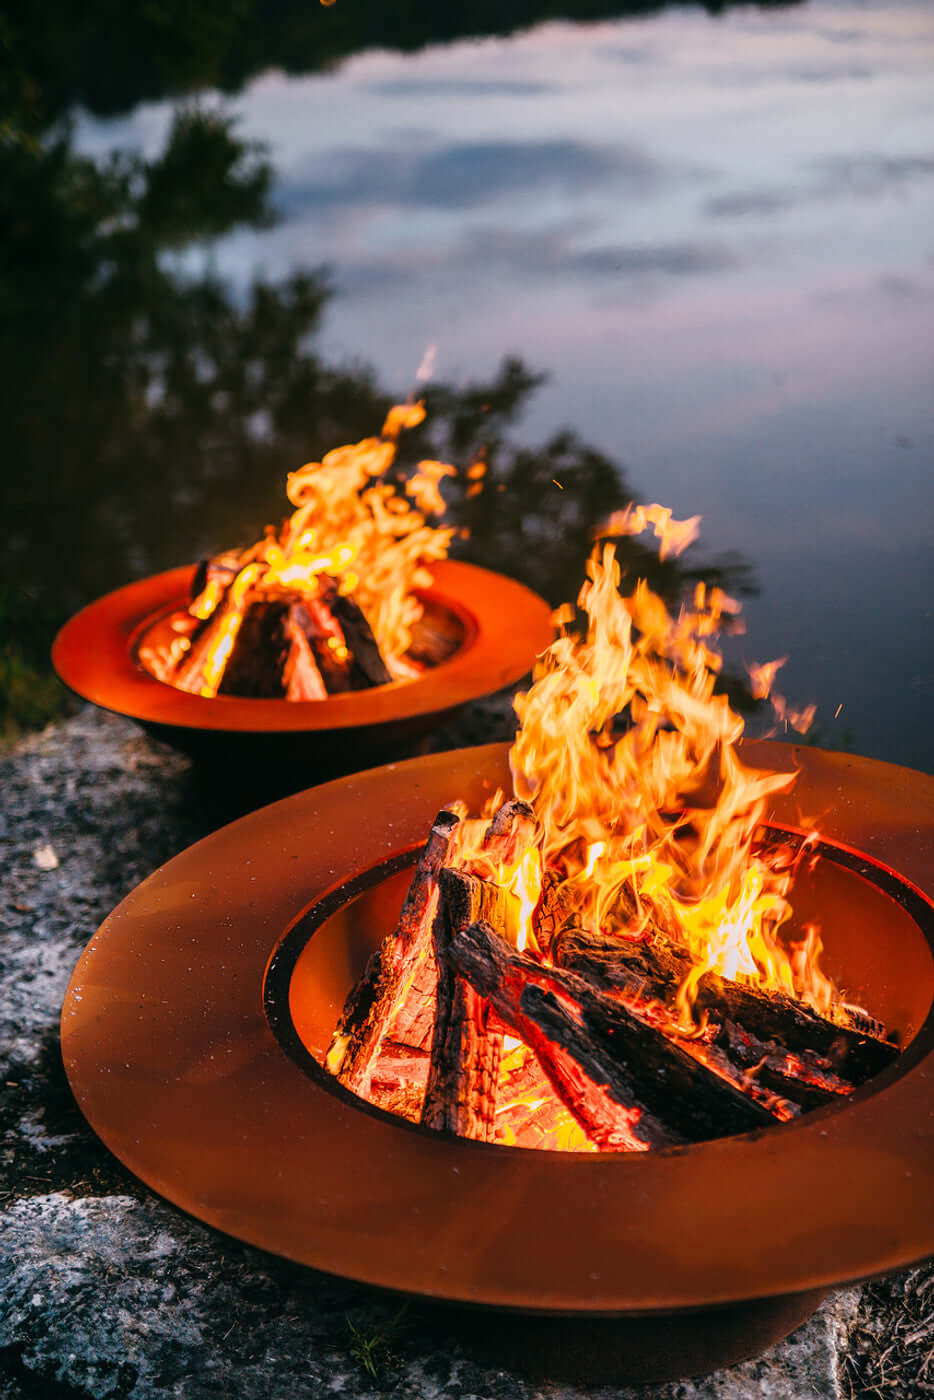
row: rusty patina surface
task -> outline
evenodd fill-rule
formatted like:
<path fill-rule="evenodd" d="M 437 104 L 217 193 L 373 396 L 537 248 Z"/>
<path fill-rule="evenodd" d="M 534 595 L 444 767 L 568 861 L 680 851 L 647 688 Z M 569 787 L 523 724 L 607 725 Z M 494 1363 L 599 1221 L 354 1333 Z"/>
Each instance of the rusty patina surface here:
<path fill-rule="evenodd" d="M 448 659 L 414 679 L 311 701 L 195 696 L 159 681 L 140 664 L 135 650 L 139 639 L 156 620 L 187 605 L 195 565 L 144 578 L 100 598 L 72 618 L 60 632 L 53 647 L 53 663 L 61 678 L 79 695 L 111 711 L 134 719 L 156 736 L 200 757 L 289 763 L 309 758 L 337 759 L 336 772 L 355 767 L 361 753 L 370 761 L 390 759 L 396 746 L 422 734 L 469 701 L 520 680 L 553 637 L 549 606 L 540 597 L 510 578 L 466 563 L 446 560 L 432 566 L 434 585 L 421 594 L 429 605 L 451 612 L 463 629 L 463 642 Z"/>
<path fill-rule="evenodd" d="M 678 1150 L 641 1155 L 536 1153 L 427 1135 L 335 1095 L 284 1052 L 264 1012 L 263 989 L 269 961 L 314 907 L 418 844 L 438 808 L 458 794 L 475 803 L 507 778 L 503 745 L 420 758 L 341 780 L 253 813 L 192 847 L 146 880 L 105 922 L 78 964 L 62 1013 L 64 1058 L 78 1102 L 102 1139 L 138 1176 L 184 1209 L 232 1235 L 317 1268 L 431 1298 L 589 1320 L 628 1315 L 646 1337 L 664 1332 L 676 1375 L 756 1350 L 797 1322 L 829 1286 L 907 1265 L 933 1253 L 934 1023 L 930 1015 L 934 969 L 928 937 L 908 908 L 852 869 L 836 868 L 822 895 L 835 919 L 825 930 L 829 968 L 912 1040 L 899 1062 L 839 1109 L 817 1111 L 794 1124 Z M 899 872 L 909 907 L 929 912 L 934 882 L 934 780 L 906 769 L 790 745 L 749 744 L 748 761 L 802 770 L 794 794 L 775 803 L 774 820 L 795 825 L 800 809 L 819 815 L 822 835 Z M 352 944 L 335 941 L 320 1009 L 336 1012 L 354 974 Z"/>

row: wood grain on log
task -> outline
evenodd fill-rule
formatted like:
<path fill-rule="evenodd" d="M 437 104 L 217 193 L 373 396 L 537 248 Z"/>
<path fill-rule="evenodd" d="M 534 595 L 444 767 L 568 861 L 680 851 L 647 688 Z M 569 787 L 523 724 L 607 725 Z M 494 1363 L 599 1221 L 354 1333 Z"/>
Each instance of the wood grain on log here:
<path fill-rule="evenodd" d="M 722 1025 L 729 1020 L 765 1047 L 785 1049 L 811 1063 L 816 1071 L 825 1066 L 852 1086 L 861 1083 L 891 1063 L 897 1055 L 897 1049 L 887 1042 L 822 1017 L 810 1007 L 780 991 L 764 991 L 752 985 L 735 982 L 711 972 L 704 975 L 697 986 L 695 1010 Z M 616 990 L 632 997 L 670 1001 L 694 965 L 688 951 L 658 933 L 633 941 L 587 933 L 580 929 L 567 929 L 557 937 L 552 952 L 555 962 L 574 971 L 604 990 Z"/>
<path fill-rule="evenodd" d="M 439 900 L 438 878 L 460 819 L 451 812 L 441 811 L 436 818 L 418 862 L 395 929 L 372 956 L 364 974 L 348 998 L 326 1057 L 326 1066 L 350 1091 L 365 1096 L 370 1072 L 393 1016 L 404 1002 L 422 962 L 433 955 L 432 931 Z M 425 992 L 433 999 L 435 986 L 429 985 Z"/>
<path fill-rule="evenodd" d="M 490 1141 L 495 1137 L 496 1094 L 503 1040 L 502 1031 L 490 1024 L 490 1008 L 469 983 L 457 975 L 443 956 L 452 939 L 481 917 L 503 928 L 505 913 L 505 893 L 500 887 L 462 871 L 443 869 L 439 876 L 440 896 L 433 937 L 438 968 L 436 1014 L 428 1079 L 422 1115 L 423 1124 L 432 1129 Z"/>
<path fill-rule="evenodd" d="M 483 996 L 521 1039 L 534 1049 L 560 1097 L 599 1146 L 632 1146 L 632 1137 L 651 1147 L 673 1142 L 689 1142 L 744 1131 L 776 1120 L 764 1106 L 752 1101 L 610 997 L 593 990 L 583 979 L 565 969 L 549 968 L 510 948 L 487 924 L 479 922 L 453 937 L 443 958 Z"/>
<path fill-rule="evenodd" d="M 529 804 L 516 798 L 502 804 L 492 819 L 484 834 L 482 845 L 483 855 L 494 865 L 514 866 L 521 860 L 535 837 L 537 826 L 533 810 Z"/>
<path fill-rule="evenodd" d="M 293 701 L 317 700 L 326 699 L 328 692 L 304 628 L 295 617 L 294 604 L 290 606 L 287 626 L 291 643 L 291 649 L 283 676 L 286 698 Z"/>
<path fill-rule="evenodd" d="M 353 689 L 349 653 L 343 631 L 325 602 L 319 597 L 306 597 L 292 604 L 291 614 L 294 624 L 305 634 L 328 694 L 344 693 Z"/>
<path fill-rule="evenodd" d="M 288 628 L 288 605 L 282 602 L 265 600 L 253 595 L 247 605 L 218 687 L 218 694 L 255 698 L 281 698 L 285 690 L 284 674 L 291 646 Z"/>
<path fill-rule="evenodd" d="M 366 616 L 351 596 L 340 593 L 336 580 L 328 578 L 321 583 L 322 598 L 342 630 L 350 655 L 351 682 L 354 689 L 363 689 L 390 683 L 392 677 L 384 660 Z"/>

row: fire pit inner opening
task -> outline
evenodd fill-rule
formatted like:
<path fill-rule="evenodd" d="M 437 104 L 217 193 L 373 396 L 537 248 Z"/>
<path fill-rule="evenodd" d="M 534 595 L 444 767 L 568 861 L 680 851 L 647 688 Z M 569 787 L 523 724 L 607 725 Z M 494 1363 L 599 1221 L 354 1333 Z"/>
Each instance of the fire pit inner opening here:
<path fill-rule="evenodd" d="M 901 1054 L 856 1091 L 861 1097 L 875 1092 L 910 1067 L 916 1056 L 906 1052 L 930 1015 L 934 998 L 934 918 L 930 905 L 892 871 L 831 842 L 822 841 L 815 861 L 799 866 L 794 885 L 795 920 L 798 925 L 819 924 L 824 942 L 824 966 L 850 1000 L 869 1009 L 895 1039 Z M 408 1082 L 390 1057 L 382 1077 L 366 1098 L 349 1093 L 325 1067 L 334 1031 L 348 996 L 365 972 L 369 959 L 395 927 L 418 852 L 403 852 L 337 890 L 306 912 L 288 933 L 271 960 L 265 987 L 266 1014 L 282 1047 L 317 1082 L 371 1114 L 393 1113 L 397 1121 L 421 1132 L 410 1099 L 424 1093 L 424 1066 Z M 536 1123 L 534 1107 L 522 1115 L 507 1111 L 487 1141 L 498 1146 L 584 1150 L 587 1146 L 564 1119 L 543 1132 L 541 1109 Z M 809 1110 L 826 1114 L 845 1109 L 849 1097 L 842 1094 Z M 788 1131 L 779 1122 L 772 1131 Z M 728 1135 L 714 1130 L 708 1137 Z"/>

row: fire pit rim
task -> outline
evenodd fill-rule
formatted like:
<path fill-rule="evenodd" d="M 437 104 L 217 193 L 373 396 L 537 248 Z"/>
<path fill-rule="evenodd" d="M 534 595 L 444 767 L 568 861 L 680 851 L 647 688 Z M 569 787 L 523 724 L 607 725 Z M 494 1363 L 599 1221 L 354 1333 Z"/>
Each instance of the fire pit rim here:
<path fill-rule="evenodd" d="M 904 1266 L 934 1252 L 930 1181 L 934 1126 L 930 1087 L 930 1018 L 913 1043 L 922 1053 L 894 1082 L 832 1114 L 817 1112 L 786 1129 L 706 1142 L 687 1150 L 620 1156 L 489 1150 L 458 1138 L 430 1138 L 350 1107 L 306 1077 L 275 1041 L 261 1002 L 268 960 L 286 932 L 314 902 L 412 840 L 465 773 L 500 782 L 505 746 L 493 745 L 393 764 L 313 789 L 241 819 L 180 854 L 141 884 L 106 920 L 76 967 L 63 1008 L 63 1053 L 76 1099 L 100 1137 L 131 1170 L 175 1203 L 228 1234 L 325 1271 L 425 1297 L 539 1312 L 594 1317 L 687 1309 L 802 1293 Z M 802 770 L 800 786 L 809 806 L 827 812 L 824 831 L 905 875 L 931 903 L 931 778 L 889 765 L 784 744 L 758 743 L 744 749 L 751 762 Z M 352 812 L 355 824 L 339 878 L 326 845 L 307 841 L 309 830 L 338 831 Z M 569 1169 L 584 1174 L 588 1189 L 577 1235 L 564 1215 Z M 384 801 L 401 790 L 414 795 L 415 811 L 387 837 Z M 451 1209 L 451 1190 L 491 1203 L 492 1220 Z M 563 1223 L 557 1261 L 545 1249 L 553 1234 L 540 1224 L 554 1216 Z M 858 798 L 867 791 L 878 797 L 870 830 Z M 871 1170 L 852 1180 L 853 1153 L 869 1153 Z M 722 1180 L 739 1180 L 739 1190 L 723 1198 Z M 209 910 L 196 896 L 209 886 Z"/>
<path fill-rule="evenodd" d="M 61 629 L 52 645 L 52 663 L 61 680 L 78 695 L 110 711 L 144 723 L 184 729 L 250 733 L 326 731 L 392 723 L 448 710 L 517 681 L 529 670 L 535 656 L 552 641 L 551 609 L 543 599 L 514 579 L 463 561 L 445 560 L 432 565 L 433 583 L 418 594 L 455 614 L 467 633 L 454 654 L 416 678 L 312 701 L 193 695 L 159 680 L 141 665 L 135 653 L 139 635 L 169 609 L 186 606 L 196 565 L 187 565 L 142 578 L 102 596 L 75 614 Z"/>

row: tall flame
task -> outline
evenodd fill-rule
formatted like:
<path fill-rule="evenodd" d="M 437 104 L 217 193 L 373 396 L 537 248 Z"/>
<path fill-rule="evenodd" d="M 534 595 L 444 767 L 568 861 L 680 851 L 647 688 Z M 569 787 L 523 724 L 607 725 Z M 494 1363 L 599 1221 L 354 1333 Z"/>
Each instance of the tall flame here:
<path fill-rule="evenodd" d="M 535 911 L 547 881 L 558 888 L 577 925 L 594 933 L 634 940 L 659 928 L 689 948 L 694 966 L 679 993 L 679 1011 L 687 1025 L 697 984 L 707 971 L 794 994 L 826 1010 L 835 992 L 818 967 L 819 938 L 787 947 L 779 934 L 791 913 L 787 898 L 794 871 L 774 868 L 755 848 L 771 796 L 790 789 L 796 776 L 747 767 L 737 750 L 745 723 L 715 686 L 723 663 L 714 643 L 724 617 L 737 615 L 740 605 L 720 589 L 697 585 L 692 602 L 674 615 L 643 580 L 627 598 L 620 594 L 620 570 L 613 544 L 605 544 L 592 555 L 578 602 L 587 624 L 575 631 L 573 610 L 564 606 L 555 616 L 561 634 L 536 664 L 531 688 L 514 699 L 520 726 L 509 756 L 515 795 L 531 804 L 537 824 L 535 839 L 514 863 L 492 870 L 481 846 L 485 820 L 462 821 L 456 863 L 494 880 L 513 896 L 508 920 L 516 945 L 536 951 Z M 698 518 L 679 523 L 660 505 L 617 512 L 604 532 L 619 535 L 654 528 L 662 551 L 680 552 L 696 537 Z M 767 694 L 780 662 L 752 670 L 757 694 Z M 484 810 L 492 814 L 502 795 L 496 793 Z"/>
<path fill-rule="evenodd" d="M 521 726 L 509 755 L 516 795 L 532 804 L 539 826 L 539 847 L 544 868 L 571 890 L 581 927 L 636 938 L 654 925 L 677 935 L 693 954 L 694 970 L 682 990 L 681 1009 L 686 1017 L 697 982 L 709 970 L 827 1002 L 829 985 L 816 967 L 816 943 L 806 955 L 785 949 L 777 934 L 791 912 L 786 898 L 793 875 L 773 869 L 753 848 L 771 796 L 791 787 L 795 774 L 756 771 L 742 762 L 737 748 L 744 722 L 715 687 L 722 662 L 713 642 L 725 614 L 738 613 L 739 605 L 717 588 L 696 587 L 693 602 L 674 616 L 643 580 L 629 597 L 620 596 L 620 570 L 613 545 L 606 544 L 592 555 L 578 602 L 588 622 L 581 632 L 573 631 L 570 609 L 558 613 L 561 634 L 538 662 L 530 691 L 515 698 Z M 606 533 L 637 533 L 651 524 L 665 549 L 679 552 L 696 536 L 697 519 L 677 523 L 663 507 L 648 505 L 615 515 Z M 776 666 L 762 667 L 762 681 L 770 685 Z"/>
<path fill-rule="evenodd" d="M 245 614 L 252 602 L 288 597 L 313 600 L 320 595 L 323 578 L 337 581 L 341 593 L 352 594 L 373 632 L 380 654 L 393 678 L 401 679 L 418 673 L 406 656 L 412 641 L 411 630 L 423 613 L 417 592 L 431 584 L 430 563 L 446 557 L 455 529 L 430 524 L 428 517 L 441 515 L 447 507 L 439 489 L 441 480 L 456 473 L 451 465 L 432 460 L 422 461 L 401 487 L 390 477 L 401 431 L 421 424 L 426 412 L 421 402 L 393 406 L 379 436 L 339 448 L 289 474 L 286 494 L 295 511 L 278 531 L 270 525 L 261 540 L 249 548 L 216 556 L 203 588 L 173 628 L 177 634 L 167 648 L 147 651 L 145 658 L 159 676 L 182 689 L 209 697 L 217 694 Z M 192 649 L 191 633 L 200 622 L 204 631 L 196 654 Z M 340 638 L 334 637 L 334 650 L 341 648 Z"/>
<path fill-rule="evenodd" d="M 346 582 L 367 618 L 388 666 L 398 674 L 409 674 L 404 658 L 411 641 L 410 628 L 422 613 L 415 591 L 431 584 L 431 575 L 427 565 L 447 555 L 455 529 L 430 525 L 425 517 L 442 514 L 446 506 L 439 489 L 440 480 L 455 474 L 454 466 L 436 461 L 423 461 L 405 484 L 404 495 L 386 476 L 395 460 L 400 432 L 421 424 L 426 414 L 421 402 L 394 406 L 386 419 L 381 436 L 330 451 L 318 462 L 309 463 L 287 477 L 287 495 L 296 510 L 286 526 L 282 546 L 286 554 L 301 549 L 310 532 L 315 550 L 323 552 L 338 547 L 348 550 L 347 561 L 334 572 L 342 572 L 353 562 L 353 578 Z"/>

